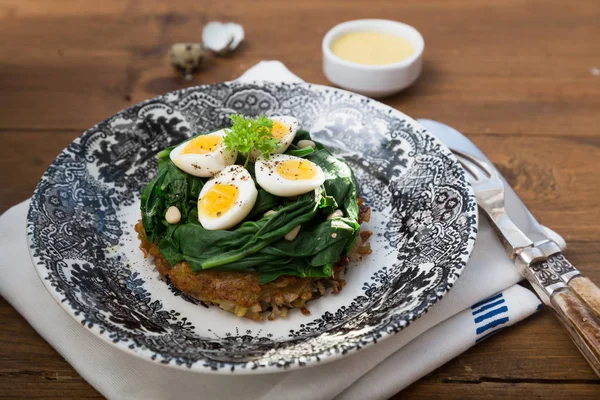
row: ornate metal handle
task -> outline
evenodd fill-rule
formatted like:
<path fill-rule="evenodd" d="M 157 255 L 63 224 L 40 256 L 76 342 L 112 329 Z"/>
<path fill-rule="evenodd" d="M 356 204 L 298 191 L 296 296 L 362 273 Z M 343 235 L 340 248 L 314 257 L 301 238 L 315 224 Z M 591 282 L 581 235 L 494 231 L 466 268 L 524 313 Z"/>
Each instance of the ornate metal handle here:
<path fill-rule="evenodd" d="M 600 318 L 600 289 L 588 278 L 582 275 L 560 252 L 549 256 L 545 262 L 541 263 L 542 267 L 546 267 L 560 277 L 561 281 L 567 284 L 572 291 L 579 297 L 596 316 Z"/>

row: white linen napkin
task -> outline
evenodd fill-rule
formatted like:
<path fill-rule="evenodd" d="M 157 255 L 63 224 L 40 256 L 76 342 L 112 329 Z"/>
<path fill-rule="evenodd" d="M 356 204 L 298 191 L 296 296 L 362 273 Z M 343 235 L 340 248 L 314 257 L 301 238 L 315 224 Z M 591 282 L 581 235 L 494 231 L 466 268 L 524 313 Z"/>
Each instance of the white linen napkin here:
<path fill-rule="evenodd" d="M 451 291 L 425 315 L 398 334 L 360 352 L 334 362 L 289 372 L 253 376 L 210 375 L 172 369 L 160 364 L 146 361 L 121 351 L 97 338 L 68 315 L 52 298 L 43 285 L 32 265 L 26 239 L 25 222 L 28 205 L 28 200 L 10 209 L 0 217 L 0 294 L 17 309 L 40 334 L 80 373 L 83 378 L 109 399 L 225 399 L 232 398 L 259 399 L 326 399 L 387 398 L 492 334 L 525 318 L 535 312 L 542 305 L 532 292 L 516 284 L 520 279 L 487 221 L 481 217 L 477 242 L 467 267 Z M 260 62 L 239 78 L 245 80 L 301 81 L 279 62 Z M 564 248 L 565 242 L 555 233 L 549 230 L 548 234 Z M 458 133 L 456 138 L 444 137 L 446 144 L 451 144 L 453 139 L 467 140 Z"/>

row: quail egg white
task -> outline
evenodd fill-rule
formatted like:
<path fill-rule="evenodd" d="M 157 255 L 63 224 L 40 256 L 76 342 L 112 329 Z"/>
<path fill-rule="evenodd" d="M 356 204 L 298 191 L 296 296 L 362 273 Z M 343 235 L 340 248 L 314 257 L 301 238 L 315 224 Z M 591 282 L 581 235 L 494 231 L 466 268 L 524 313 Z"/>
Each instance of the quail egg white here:
<path fill-rule="evenodd" d="M 251 211 L 256 201 L 258 193 L 253 180 L 249 172 L 243 167 L 239 165 L 232 165 L 224 168 L 204 185 L 199 195 L 198 204 L 198 220 L 203 227 L 208 230 L 220 230 L 229 229 L 240 223 Z"/>
<path fill-rule="evenodd" d="M 321 168 L 311 161 L 298 157 L 282 154 L 276 154 L 267 159 L 263 157 L 257 159 L 255 167 L 255 172 L 257 183 L 266 191 L 276 196 L 289 197 L 307 193 L 321 186 L 325 180 L 325 176 Z"/>
<path fill-rule="evenodd" d="M 198 136 L 179 145 L 171 151 L 170 158 L 175 165 L 180 169 L 192 175 L 200 177 L 211 177 L 227 166 L 234 164 L 238 153 L 235 149 L 231 151 L 227 150 L 223 143 L 223 138 L 226 134 L 225 130 L 220 130 L 215 132 Z"/>

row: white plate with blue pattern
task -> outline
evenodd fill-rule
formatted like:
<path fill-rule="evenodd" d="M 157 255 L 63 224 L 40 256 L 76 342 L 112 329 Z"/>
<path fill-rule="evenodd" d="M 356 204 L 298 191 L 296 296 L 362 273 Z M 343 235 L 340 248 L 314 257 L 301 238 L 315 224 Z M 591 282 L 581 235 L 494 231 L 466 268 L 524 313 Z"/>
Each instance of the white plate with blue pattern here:
<path fill-rule="evenodd" d="M 288 84 L 234 82 L 188 88 L 149 100 L 124 110 L 91 128 L 67 147 L 48 169 L 35 190 L 28 216 L 28 236 L 36 269 L 48 290 L 66 311 L 97 336 L 120 349 L 151 361 L 200 372 L 233 374 L 269 373 L 331 361 L 372 345 L 400 331 L 422 315 L 450 289 L 466 265 L 477 234 L 477 212 L 475 198 L 461 168 L 447 148 L 414 120 L 380 103 L 349 92 L 306 83 Z M 305 317 L 299 310 L 292 310 L 286 319 L 260 322 L 239 318 L 216 307 L 205 307 L 162 282 L 151 261 L 143 258 L 133 226 L 139 218 L 139 193 L 156 172 L 156 153 L 164 148 L 180 142 L 195 133 L 227 126 L 230 113 L 292 115 L 337 156 L 346 159 L 355 172 L 363 199 L 373 208 L 368 228 L 374 232 L 372 243 L 373 254 L 348 267 L 345 288 L 337 295 L 329 294 L 309 303 L 311 314 Z"/>

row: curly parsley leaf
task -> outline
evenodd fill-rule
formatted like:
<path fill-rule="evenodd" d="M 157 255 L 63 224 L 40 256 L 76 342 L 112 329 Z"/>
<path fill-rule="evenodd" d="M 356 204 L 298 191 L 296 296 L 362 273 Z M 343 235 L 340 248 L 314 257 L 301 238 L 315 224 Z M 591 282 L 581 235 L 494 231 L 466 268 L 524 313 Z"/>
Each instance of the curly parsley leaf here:
<path fill-rule="evenodd" d="M 237 149 L 237 151 L 246 155 L 246 161 L 244 166 L 247 166 L 251 154 L 253 150 L 257 150 L 263 156 L 267 156 L 275 151 L 279 141 L 272 135 L 273 121 L 266 116 L 262 115 L 255 119 L 251 118 L 247 118 L 242 115 L 234 114 L 229 117 L 233 124 L 224 137 L 224 145 L 229 150 Z"/>

